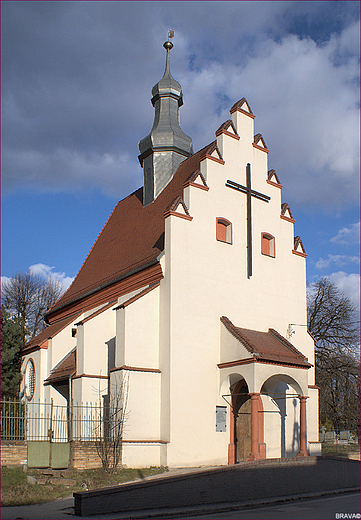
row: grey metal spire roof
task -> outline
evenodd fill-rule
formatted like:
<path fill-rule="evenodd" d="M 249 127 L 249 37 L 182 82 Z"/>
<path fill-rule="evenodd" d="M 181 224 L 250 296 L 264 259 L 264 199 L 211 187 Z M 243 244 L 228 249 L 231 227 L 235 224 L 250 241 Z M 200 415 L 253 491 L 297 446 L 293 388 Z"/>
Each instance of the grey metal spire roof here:
<path fill-rule="evenodd" d="M 155 109 L 155 113 L 153 126 L 149 134 L 138 143 L 140 153 L 139 159 L 144 171 L 144 205 L 152 202 L 170 181 L 181 162 L 186 158 L 193 154 L 192 140 L 181 130 L 179 122 L 179 107 L 183 105 L 182 90 L 180 85 L 172 76 L 170 70 L 170 51 L 174 45 L 168 41 L 163 45 L 167 52 L 165 72 L 162 78 L 153 88 L 151 101 Z"/>

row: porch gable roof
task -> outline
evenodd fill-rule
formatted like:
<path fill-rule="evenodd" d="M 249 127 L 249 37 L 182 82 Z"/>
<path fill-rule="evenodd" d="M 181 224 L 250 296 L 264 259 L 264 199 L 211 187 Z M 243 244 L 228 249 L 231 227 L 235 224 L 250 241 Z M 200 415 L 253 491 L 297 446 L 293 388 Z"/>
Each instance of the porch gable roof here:
<path fill-rule="evenodd" d="M 251 355 L 254 361 L 276 363 L 297 366 L 304 368 L 308 368 L 312 366 L 304 355 L 297 349 L 285 338 L 275 330 L 271 328 L 267 332 L 263 332 L 237 327 L 226 317 L 222 316 L 220 320 L 226 328 L 245 348 Z"/>

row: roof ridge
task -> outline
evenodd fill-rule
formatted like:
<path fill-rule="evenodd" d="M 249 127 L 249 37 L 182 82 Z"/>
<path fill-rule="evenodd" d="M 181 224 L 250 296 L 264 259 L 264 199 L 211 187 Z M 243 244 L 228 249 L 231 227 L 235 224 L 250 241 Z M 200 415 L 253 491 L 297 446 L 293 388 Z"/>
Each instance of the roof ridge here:
<path fill-rule="evenodd" d="M 285 346 L 290 350 L 299 356 L 306 360 L 307 360 L 307 357 L 303 354 L 295 347 L 285 338 L 273 328 L 269 328 L 268 332 L 272 335 Z"/>
<path fill-rule="evenodd" d="M 226 316 L 222 316 L 220 319 L 221 321 L 226 327 L 233 336 L 237 339 L 241 339 L 241 340 L 244 344 L 245 348 L 251 353 L 254 354 L 256 353 L 256 349 L 244 336 L 239 330 L 239 328 L 234 325 Z"/>

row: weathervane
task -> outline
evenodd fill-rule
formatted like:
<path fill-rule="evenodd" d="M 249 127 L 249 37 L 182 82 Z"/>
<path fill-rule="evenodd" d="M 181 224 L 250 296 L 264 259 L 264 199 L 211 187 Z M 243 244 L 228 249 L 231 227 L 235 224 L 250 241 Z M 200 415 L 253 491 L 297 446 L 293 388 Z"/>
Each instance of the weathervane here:
<path fill-rule="evenodd" d="M 170 41 L 170 39 L 174 37 L 174 29 L 172 29 L 168 31 L 168 41 L 163 44 L 164 48 L 168 51 L 172 49 L 173 47 L 173 45 Z M 168 53 L 167 54 L 168 56 Z"/>

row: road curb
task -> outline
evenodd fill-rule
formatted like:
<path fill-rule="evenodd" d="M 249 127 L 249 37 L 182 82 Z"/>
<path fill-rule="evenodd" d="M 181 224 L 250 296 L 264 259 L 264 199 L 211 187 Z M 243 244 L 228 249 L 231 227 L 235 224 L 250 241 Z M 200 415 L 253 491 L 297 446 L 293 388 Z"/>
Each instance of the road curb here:
<path fill-rule="evenodd" d="M 260 508 L 264 508 L 275 505 L 302 500 L 309 500 L 324 497 L 343 494 L 347 495 L 353 493 L 360 492 L 360 487 L 345 489 L 337 489 L 323 492 L 303 493 L 290 496 L 283 496 L 272 499 L 256 500 L 248 501 L 212 504 L 189 508 L 164 508 L 140 511 L 129 511 L 123 514 L 118 512 L 117 519 L 122 520 L 138 520 L 156 518 L 165 518 L 169 519 L 190 516 L 228 512 L 234 510 L 243 510 Z"/>

